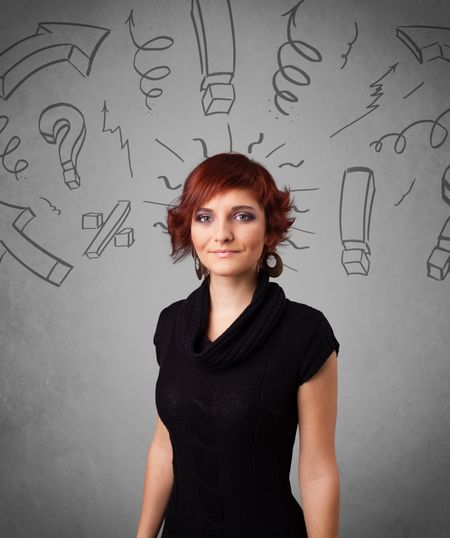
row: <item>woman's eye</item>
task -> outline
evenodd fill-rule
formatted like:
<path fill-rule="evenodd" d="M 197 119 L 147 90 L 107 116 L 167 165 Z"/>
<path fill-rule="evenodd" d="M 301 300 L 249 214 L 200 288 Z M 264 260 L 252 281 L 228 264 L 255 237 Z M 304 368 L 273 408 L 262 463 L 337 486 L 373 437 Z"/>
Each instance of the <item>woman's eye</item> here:
<path fill-rule="evenodd" d="M 253 220 L 254 217 L 250 214 L 246 213 L 240 213 L 236 214 L 236 217 L 244 217 L 237 220 L 246 221 Z M 208 220 L 204 220 L 206 217 L 206 219 L 210 219 L 210 215 L 205 214 L 201 214 L 196 217 L 196 221 L 203 222 L 209 222 Z"/>
<path fill-rule="evenodd" d="M 247 218 L 241 219 L 238 220 L 252 220 L 253 216 L 247 213 L 240 213 L 236 215 L 239 216 L 243 216 Z"/>

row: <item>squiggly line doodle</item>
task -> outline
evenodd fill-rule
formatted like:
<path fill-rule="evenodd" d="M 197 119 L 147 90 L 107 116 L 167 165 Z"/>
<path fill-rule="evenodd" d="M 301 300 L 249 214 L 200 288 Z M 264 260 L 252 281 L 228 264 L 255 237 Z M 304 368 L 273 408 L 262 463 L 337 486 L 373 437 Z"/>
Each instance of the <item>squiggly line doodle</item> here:
<path fill-rule="evenodd" d="M 114 129 L 106 128 L 106 113 L 110 111 L 107 107 L 105 100 L 102 110 L 103 114 L 103 121 L 102 132 L 109 132 L 113 134 L 118 131 L 120 142 L 121 147 L 122 151 L 126 146 L 128 157 L 128 164 L 131 176 L 133 178 L 133 170 L 132 170 L 130 153 L 129 142 L 127 138 L 125 142 L 123 140 L 121 127 L 118 124 Z"/>
<path fill-rule="evenodd" d="M 388 133 L 384 135 L 377 140 L 370 143 L 370 147 L 374 146 L 375 152 L 380 152 L 383 147 L 383 142 L 386 138 L 395 137 L 394 150 L 397 154 L 401 154 L 406 148 L 407 144 L 407 140 L 405 136 L 406 132 L 416 125 L 429 123 L 432 125 L 429 136 L 429 142 L 431 147 L 435 149 L 441 146 L 445 141 L 448 135 L 448 129 L 439 121 L 450 112 L 450 108 L 448 108 L 433 120 L 429 119 L 415 121 L 407 126 L 399 133 Z"/>
<path fill-rule="evenodd" d="M 137 49 L 133 57 L 133 66 L 135 70 L 141 77 L 139 86 L 140 90 L 145 96 L 145 104 L 148 110 L 153 110 L 149 103 L 149 99 L 154 99 L 160 97 L 163 93 L 163 89 L 159 87 L 153 87 L 146 89 L 142 85 L 147 81 L 151 81 L 149 85 L 153 85 L 154 81 L 158 81 L 163 79 L 171 73 L 171 69 L 166 65 L 159 65 L 151 68 L 146 71 L 140 70 L 137 66 L 137 57 L 142 51 L 150 52 L 166 50 L 173 45 L 174 39 L 168 36 L 163 35 L 152 38 L 141 45 L 137 43 L 131 28 L 135 26 L 133 15 L 133 9 L 125 22 L 128 23 L 129 31 L 133 44 Z"/>
<path fill-rule="evenodd" d="M 44 139 L 51 144 L 58 144 L 60 162 L 63 170 L 64 182 L 71 190 L 80 187 L 80 179 L 76 166 L 79 153 L 84 143 L 86 133 L 86 129 L 84 117 L 80 110 L 71 104 L 65 103 L 58 103 L 49 106 L 42 111 L 39 118 L 39 130 Z"/>
<path fill-rule="evenodd" d="M 202 94 L 202 104 L 204 115 L 223 113 L 229 114 L 235 100 L 235 90 L 232 82 L 235 72 L 235 36 L 233 18 L 231 7 L 229 0 L 191 0 L 191 15 L 197 42 L 202 77 L 200 88 Z M 221 31 L 220 35 L 216 35 L 219 27 Z"/>
<path fill-rule="evenodd" d="M 73 266 L 58 258 L 35 242 L 25 233 L 24 229 L 36 216 L 30 207 L 23 207 L 7 203 L 0 200 L 0 263 L 7 252 L 21 264 L 34 274 L 47 282 L 59 287 L 73 268 Z"/>
<path fill-rule="evenodd" d="M 420 64 L 438 59 L 444 60 L 450 62 L 450 28 L 434 26 L 413 25 L 411 26 L 400 26 L 396 28 L 396 35 L 414 55 Z"/>
<path fill-rule="evenodd" d="M 398 206 L 402 203 L 405 198 L 411 191 L 414 184 L 416 180 L 416 178 L 415 177 L 407 191 L 403 194 L 398 202 L 394 203 L 394 206 Z"/>
<path fill-rule="evenodd" d="M 21 139 L 17 136 L 13 136 L 8 142 L 4 149 L 4 151 L 0 153 L 2 164 L 6 171 L 7 171 L 15 176 L 16 180 L 19 180 L 19 173 L 24 171 L 28 167 L 29 163 L 25 160 L 21 159 L 17 160 L 13 169 L 9 168 L 6 162 L 6 157 L 17 149 L 21 142 Z M 0 134 L 5 130 L 9 121 L 8 117 L 4 115 L 0 115 Z"/>
<path fill-rule="evenodd" d="M 163 179 L 164 183 L 166 188 L 170 190 L 176 190 L 182 187 L 182 185 L 180 182 L 179 184 L 175 186 L 171 186 L 167 176 L 163 175 L 158 176 L 158 179 Z"/>
<path fill-rule="evenodd" d="M 5 101 L 28 78 L 38 71 L 53 64 L 65 61 L 69 63 L 81 74 L 86 77 L 90 74 L 93 60 L 101 44 L 110 33 L 108 29 L 91 25 L 59 22 L 40 22 L 35 34 L 27 37 L 13 44 L 0 53 L 0 95 Z"/>
<path fill-rule="evenodd" d="M 283 51 L 287 46 L 292 49 L 304 59 L 310 62 L 322 62 L 322 56 L 318 49 L 303 41 L 293 39 L 292 34 L 292 26 L 296 27 L 295 17 L 298 9 L 304 0 L 300 0 L 295 6 L 281 16 L 289 15 L 287 26 L 287 41 L 280 46 L 277 53 L 277 61 L 279 68 L 274 74 L 272 78 L 272 85 L 275 92 L 274 103 L 279 112 L 286 116 L 289 115 L 280 104 L 280 99 L 292 103 L 298 102 L 298 97 L 292 92 L 288 90 L 280 90 L 278 80 L 280 75 L 287 81 L 297 86 L 308 86 L 311 81 L 310 77 L 304 70 L 297 66 L 289 64 L 285 64 L 282 57 Z"/>
<path fill-rule="evenodd" d="M 348 47 L 346 52 L 342 54 L 341 55 L 341 56 L 344 60 L 343 64 L 340 66 L 340 70 L 344 68 L 348 60 L 348 56 L 352 48 L 358 37 L 358 26 L 356 21 L 354 22 L 355 30 L 355 35 L 353 39 L 347 43 Z"/>
<path fill-rule="evenodd" d="M 47 198 L 41 196 L 38 198 L 45 200 L 49 205 L 52 210 L 52 212 L 57 212 L 58 216 L 59 215 L 61 214 L 61 210 L 59 209 L 48 200 Z"/>
<path fill-rule="evenodd" d="M 380 106 L 377 102 L 384 94 L 383 89 L 383 85 L 382 80 L 391 73 L 394 73 L 399 62 L 397 62 L 389 67 L 389 69 L 378 79 L 375 82 L 371 83 L 369 87 L 376 90 L 369 95 L 374 98 L 371 103 L 366 106 L 367 112 L 358 117 L 354 120 L 347 124 L 330 135 L 330 139 L 344 130 L 362 119 L 368 115 L 376 110 Z"/>

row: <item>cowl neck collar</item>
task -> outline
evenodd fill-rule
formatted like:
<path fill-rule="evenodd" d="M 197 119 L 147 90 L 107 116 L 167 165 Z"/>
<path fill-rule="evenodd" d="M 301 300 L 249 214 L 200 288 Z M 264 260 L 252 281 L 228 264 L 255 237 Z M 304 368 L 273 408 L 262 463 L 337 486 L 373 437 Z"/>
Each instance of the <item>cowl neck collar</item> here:
<path fill-rule="evenodd" d="M 176 334 L 187 359 L 200 369 L 212 371 L 227 369 L 249 357 L 266 339 L 277 323 L 283 312 L 287 302 L 284 291 L 277 283 L 269 282 L 269 274 L 264 270 L 260 270 L 257 279 L 257 284 L 250 303 L 225 331 L 205 348 L 201 349 L 200 340 L 206 333 L 209 318 L 210 306 L 209 277 L 184 300 L 178 313 L 176 324 Z"/>

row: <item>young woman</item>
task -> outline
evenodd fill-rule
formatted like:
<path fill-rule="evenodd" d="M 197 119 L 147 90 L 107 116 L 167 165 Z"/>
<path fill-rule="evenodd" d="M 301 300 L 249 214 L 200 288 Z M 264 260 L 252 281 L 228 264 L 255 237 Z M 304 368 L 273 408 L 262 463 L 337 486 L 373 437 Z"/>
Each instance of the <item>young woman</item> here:
<path fill-rule="evenodd" d="M 337 538 L 339 525 L 339 475 L 335 453 L 335 430 L 337 414 L 337 356 L 339 344 L 324 314 L 314 307 L 287 299 L 282 288 L 268 277 L 279 277 L 284 266 L 275 249 L 287 236 L 287 231 L 295 219 L 287 217 L 292 208 L 289 189 L 279 191 L 271 175 L 263 166 L 238 153 L 224 153 L 210 157 L 198 165 L 187 177 L 179 205 L 168 210 L 168 228 L 172 243 L 172 256 L 177 261 L 192 252 L 197 277 L 204 280 L 186 299 L 176 301 L 161 310 L 154 335 L 159 372 L 155 391 L 158 416 L 154 435 L 148 454 L 143 500 L 137 538 L 156 538 L 164 520 L 162 537 L 189 538 L 215 537 L 232 538 Z M 297 425 L 299 430 L 298 474 L 302 508 L 292 494 L 289 477 Z M 270 258 L 275 258 L 275 266 L 269 265 Z"/>

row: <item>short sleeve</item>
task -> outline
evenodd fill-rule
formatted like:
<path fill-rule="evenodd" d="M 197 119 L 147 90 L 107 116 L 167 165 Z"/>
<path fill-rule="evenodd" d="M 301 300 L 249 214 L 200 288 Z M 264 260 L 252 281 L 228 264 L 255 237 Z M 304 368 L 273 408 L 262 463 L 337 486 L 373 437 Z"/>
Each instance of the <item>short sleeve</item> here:
<path fill-rule="evenodd" d="M 334 350 L 338 355 L 340 345 L 334 334 L 332 327 L 324 315 L 321 313 L 319 321 L 313 333 L 302 357 L 297 380 L 299 385 L 309 380 L 322 366 Z"/>
<path fill-rule="evenodd" d="M 160 338 L 161 329 L 162 321 L 162 310 L 158 318 L 153 338 L 153 343 L 155 347 L 156 359 L 159 366 L 160 366 L 161 355 Z"/>

